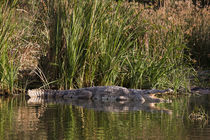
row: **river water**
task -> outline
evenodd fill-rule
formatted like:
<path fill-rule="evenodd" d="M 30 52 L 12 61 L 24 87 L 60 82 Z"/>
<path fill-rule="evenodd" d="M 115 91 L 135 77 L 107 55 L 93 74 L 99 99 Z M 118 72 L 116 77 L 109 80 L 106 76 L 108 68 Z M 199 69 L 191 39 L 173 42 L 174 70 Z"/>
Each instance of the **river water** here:
<path fill-rule="evenodd" d="M 0 140 L 64 140 L 62 139 L 71 140 L 95 139 L 104 140 L 116 140 L 136 140 L 195 140 L 210 140 L 210 124 L 207 118 L 200 121 L 192 120 L 189 119 L 190 114 L 200 109 L 207 114 L 210 110 L 210 98 L 209 94 L 204 96 L 186 97 L 187 96 L 180 97 L 170 103 L 136 105 L 138 106 L 136 107 L 131 104 L 127 104 L 121 103 L 116 105 L 105 103 L 94 103 L 82 101 L 76 102 L 67 102 L 57 101 L 41 102 L 35 103 L 23 97 L 6 98 L 2 97 L 0 99 Z"/>

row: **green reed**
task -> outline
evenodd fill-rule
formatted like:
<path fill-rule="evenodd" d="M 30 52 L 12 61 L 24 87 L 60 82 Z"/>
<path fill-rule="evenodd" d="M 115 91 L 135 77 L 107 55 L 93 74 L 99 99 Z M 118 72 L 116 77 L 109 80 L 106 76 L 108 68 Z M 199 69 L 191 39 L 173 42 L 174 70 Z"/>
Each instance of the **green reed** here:
<path fill-rule="evenodd" d="M 17 83 L 17 79 L 18 69 L 17 63 L 15 62 L 16 52 L 12 47 L 11 41 L 11 37 L 13 33 L 14 29 L 14 26 L 11 21 L 12 16 L 14 13 L 14 8 L 13 8 L 16 3 L 16 1 L 13 1 L 12 3 L 9 1 L 5 1 L 0 3 L 0 85 L 1 89 L 9 90 L 8 91 L 9 93 L 13 93 Z"/>
<path fill-rule="evenodd" d="M 56 36 L 56 45 L 64 37 L 65 43 L 63 47 L 58 45 L 53 50 L 64 50 L 64 51 L 53 53 L 61 55 L 63 56 L 55 56 L 57 64 L 56 65 L 60 71 L 60 77 L 63 82 L 61 85 L 65 85 L 65 88 L 73 88 L 74 86 L 79 87 L 85 86 L 100 85 L 116 84 L 116 80 L 120 71 L 121 63 L 125 57 L 122 56 L 126 54 L 125 49 L 130 47 L 133 42 L 131 41 L 132 35 L 125 36 L 127 23 L 129 19 L 131 12 L 127 8 L 128 13 L 123 17 L 118 13 L 120 12 L 119 5 L 110 1 L 103 2 L 95 0 L 96 1 L 88 1 L 84 2 L 80 1 L 67 2 L 68 6 L 64 5 L 60 2 L 58 7 L 57 20 L 57 34 L 61 31 L 63 31 L 63 35 L 59 35 Z M 65 10 L 61 11 L 62 7 L 67 7 Z"/>
<path fill-rule="evenodd" d="M 188 76 L 191 69 L 186 65 L 187 59 L 184 54 L 186 47 L 183 34 L 180 27 L 174 25 L 168 20 L 165 21 L 165 26 L 161 25 L 159 22 L 155 23 L 144 17 L 141 10 L 135 11 L 137 10 L 127 3 L 120 2 L 116 3 L 111 0 L 102 1 L 96 0 L 89 0 L 85 1 L 75 0 L 71 1 L 66 0 L 62 1 L 51 1 L 51 17 L 55 18 L 50 21 L 56 21 L 54 28 L 50 28 L 51 37 L 50 40 L 51 44 L 49 54 L 52 67 L 51 75 L 58 81 L 57 85 L 58 87 L 67 89 L 87 86 L 106 85 L 119 85 L 134 88 L 166 88 L 170 87 L 176 89 L 189 86 Z"/>

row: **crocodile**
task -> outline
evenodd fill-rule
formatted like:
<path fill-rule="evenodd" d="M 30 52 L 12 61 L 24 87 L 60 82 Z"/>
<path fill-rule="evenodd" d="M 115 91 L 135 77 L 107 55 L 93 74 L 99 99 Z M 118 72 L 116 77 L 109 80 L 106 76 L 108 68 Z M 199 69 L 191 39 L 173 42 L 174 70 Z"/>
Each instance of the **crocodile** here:
<path fill-rule="evenodd" d="M 119 102 L 124 101 L 122 102 L 133 101 L 137 101 L 141 103 L 148 102 L 155 103 L 162 102 L 166 101 L 164 99 L 156 97 L 157 93 L 158 94 L 172 93 L 174 91 L 172 89 L 160 90 L 154 89 L 150 90 L 134 89 L 129 89 L 124 87 L 116 86 L 95 86 L 93 87 L 89 87 L 76 89 L 70 90 L 54 90 L 40 89 L 36 89 L 28 90 L 28 95 L 32 98 L 38 98 L 47 99 L 52 98 L 71 99 L 75 100 L 76 99 L 80 99 L 96 101 L 109 102 Z"/>

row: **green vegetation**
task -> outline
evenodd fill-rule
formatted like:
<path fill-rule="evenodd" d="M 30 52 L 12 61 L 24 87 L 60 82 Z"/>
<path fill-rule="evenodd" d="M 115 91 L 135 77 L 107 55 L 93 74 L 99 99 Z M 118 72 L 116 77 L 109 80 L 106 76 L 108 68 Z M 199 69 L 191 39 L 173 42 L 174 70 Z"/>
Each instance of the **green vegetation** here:
<path fill-rule="evenodd" d="M 173 88 L 176 90 L 180 88 L 189 88 L 190 84 L 190 78 L 194 70 L 192 66 L 193 62 L 197 65 L 202 64 L 206 65 L 206 58 L 208 58 L 209 32 L 208 8 L 199 9 L 194 7 L 191 1 L 181 2 L 173 0 L 164 3 L 164 6 L 154 10 L 152 6 L 147 6 L 137 3 L 130 3 L 125 1 L 103 0 L 57 0 L 38 0 L 34 1 L 30 0 L 26 0 L 14 2 L 8 0 L 1 3 L 0 29 L 4 32 L 0 32 L 0 47 L 1 51 L 0 60 L 0 85 L 2 89 L 7 89 L 11 94 L 17 86 L 29 88 L 34 84 L 48 88 L 69 89 L 88 86 L 107 85 L 118 85 L 133 88 Z M 9 5 L 10 9 L 4 10 L 5 5 Z M 40 79 L 35 79 L 34 73 L 38 75 Z M 200 54 L 198 58 L 196 52 Z M 42 85 L 36 82 L 42 82 Z"/>
<path fill-rule="evenodd" d="M 15 0 L 12 4 L 8 5 L 10 3 L 8 2 L 0 2 L 0 89 L 6 89 L 9 91 L 7 92 L 13 93 L 15 88 L 16 88 L 17 83 L 18 65 L 18 60 L 15 59 L 16 55 L 16 49 L 12 43 L 12 41 L 10 40 L 15 29 L 14 25 L 12 24 L 11 23 L 11 19 L 14 15 L 13 16 L 14 10 L 14 8 L 11 8 L 15 5 L 16 1 Z"/>

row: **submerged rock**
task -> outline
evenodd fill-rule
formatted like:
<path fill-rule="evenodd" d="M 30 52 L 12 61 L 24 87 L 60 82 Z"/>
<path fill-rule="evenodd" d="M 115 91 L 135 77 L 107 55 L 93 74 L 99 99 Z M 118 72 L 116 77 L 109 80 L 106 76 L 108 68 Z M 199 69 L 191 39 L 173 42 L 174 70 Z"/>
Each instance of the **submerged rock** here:
<path fill-rule="evenodd" d="M 72 99 L 82 99 L 96 101 L 109 102 L 118 101 L 116 102 L 123 101 L 137 101 L 141 103 L 144 103 L 145 101 L 150 102 L 163 102 L 164 100 L 160 98 L 158 98 L 154 95 L 159 94 L 172 93 L 173 91 L 172 89 L 160 90 L 148 90 L 132 89 L 128 89 L 124 87 L 116 86 L 96 86 L 94 87 L 90 87 L 77 89 L 71 90 L 52 90 L 38 89 L 28 90 L 28 95 L 32 98 L 44 98 L 42 99 L 53 98 Z"/>

